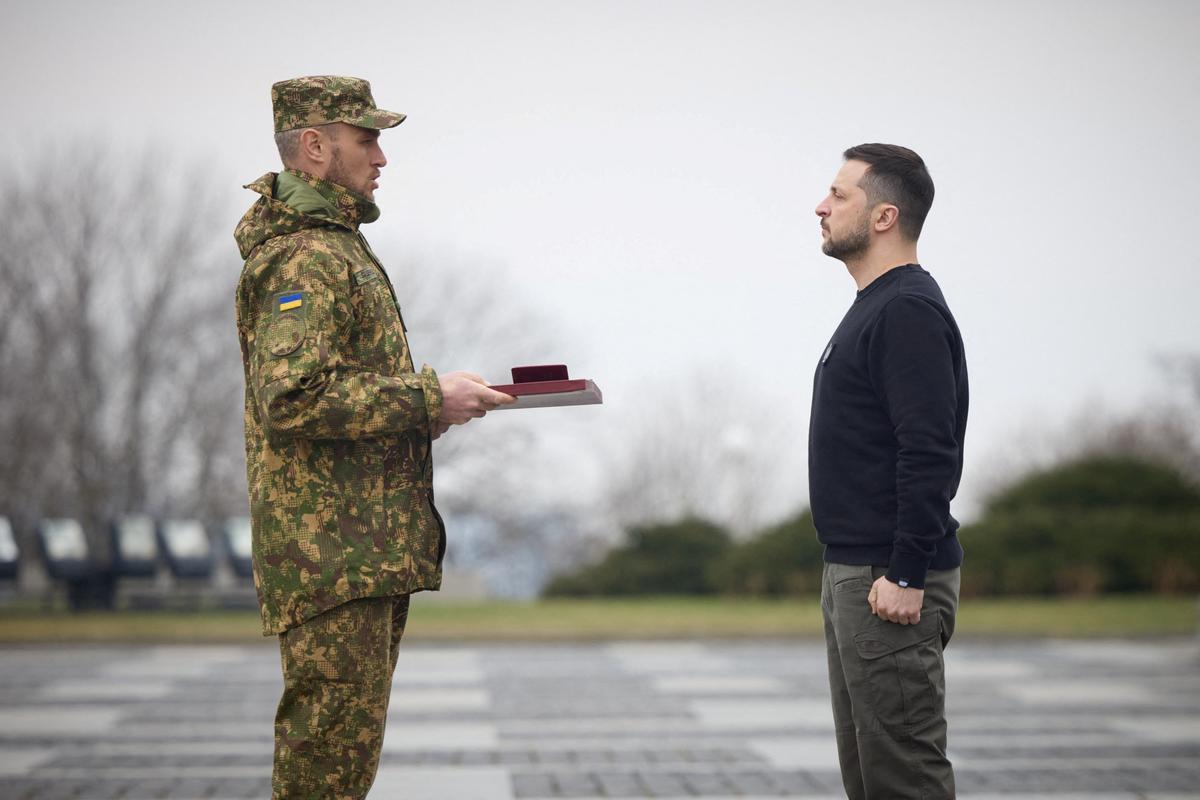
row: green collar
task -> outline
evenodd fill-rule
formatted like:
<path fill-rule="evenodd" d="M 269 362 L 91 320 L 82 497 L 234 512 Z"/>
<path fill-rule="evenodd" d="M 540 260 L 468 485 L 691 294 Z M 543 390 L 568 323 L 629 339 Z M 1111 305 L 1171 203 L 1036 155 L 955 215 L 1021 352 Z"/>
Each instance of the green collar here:
<path fill-rule="evenodd" d="M 287 169 L 277 175 L 274 188 L 274 197 L 295 210 L 306 215 L 346 225 L 353 229 L 376 220 L 381 215 L 378 207 L 368 199 L 346 188 L 298 170 Z"/>

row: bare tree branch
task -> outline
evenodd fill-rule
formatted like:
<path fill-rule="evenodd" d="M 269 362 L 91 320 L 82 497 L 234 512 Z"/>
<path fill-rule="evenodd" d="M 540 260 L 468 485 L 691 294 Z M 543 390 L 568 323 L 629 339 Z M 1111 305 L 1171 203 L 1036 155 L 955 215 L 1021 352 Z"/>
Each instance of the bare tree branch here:
<path fill-rule="evenodd" d="M 151 153 L 127 163 L 101 148 L 71 147 L 69 159 L 50 148 L 28 162 L 26 172 L 12 171 L 0 185 L 0 208 L 14 212 L 0 217 L 0 235 L 6 243 L 0 262 L 1 278 L 0 366 L 5 377 L 0 398 L 0 478 L 0 504 L 30 522 L 36 516 L 76 515 L 95 537 L 102 523 L 117 513 L 171 509 L 166 499 L 185 466 L 208 458 L 188 449 L 223 438 L 207 430 L 240 429 L 240 417 L 188 409 L 197 381 L 220 385 L 223 396 L 240 398 L 241 378 L 230 316 L 211 313 L 219 304 L 228 306 L 237 265 L 230 247 L 214 252 L 214 245 L 228 242 L 228 233 L 219 229 L 214 192 L 204 182 L 160 175 L 164 161 Z M 224 343 L 221 356 L 207 358 L 208 374 L 201 375 L 188 363 L 189 341 L 205 339 Z M 232 459 L 214 459 L 228 472 Z M 188 496 L 206 495 L 193 484 Z M 203 477 L 218 480 L 212 468 Z"/>

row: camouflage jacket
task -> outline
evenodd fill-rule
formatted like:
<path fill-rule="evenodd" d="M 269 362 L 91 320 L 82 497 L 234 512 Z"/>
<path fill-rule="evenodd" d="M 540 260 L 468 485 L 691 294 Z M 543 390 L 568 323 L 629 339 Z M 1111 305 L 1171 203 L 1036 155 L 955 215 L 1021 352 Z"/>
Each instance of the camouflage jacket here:
<path fill-rule="evenodd" d="M 393 286 L 357 227 L 379 215 L 375 206 L 363 197 L 304 173 L 290 172 L 285 177 L 292 190 L 285 204 L 275 192 L 283 183 L 271 172 L 246 187 L 262 195 L 240 221 L 234 234 L 245 263 L 236 296 L 237 325 L 244 363 L 246 456 L 253 535 L 253 568 L 265 635 L 279 633 L 348 600 L 440 588 L 445 529 L 433 505 L 430 428 L 440 414 L 442 398 L 436 374 L 428 367 L 415 372 Z"/>

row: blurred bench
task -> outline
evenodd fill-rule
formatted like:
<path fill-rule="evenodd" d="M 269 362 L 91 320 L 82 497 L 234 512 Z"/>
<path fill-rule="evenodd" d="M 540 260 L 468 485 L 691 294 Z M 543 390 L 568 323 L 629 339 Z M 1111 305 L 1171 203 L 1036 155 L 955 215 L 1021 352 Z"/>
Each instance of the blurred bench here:
<path fill-rule="evenodd" d="M 251 529 L 248 518 L 229 518 L 210 533 L 200 519 L 170 518 L 158 521 L 147 515 L 135 514 L 117 518 L 96 538 L 89 538 L 80 520 L 65 518 L 44 518 L 34 525 L 32 552 L 23 552 L 9 519 L 0 515 L 0 600 L 6 603 L 22 598 L 38 599 L 46 609 L 63 603 L 75 611 L 90 608 L 257 608 L 257 600 L 252 581 Z"/>
<path fill-rule="evenodd" d="M 17 580 L 19 576 L 19 559 L 20 553 L 11 524 L 7 517 L 0 516 L 0 598 L 6 599 L 15 596 L 17 591 Z"/>

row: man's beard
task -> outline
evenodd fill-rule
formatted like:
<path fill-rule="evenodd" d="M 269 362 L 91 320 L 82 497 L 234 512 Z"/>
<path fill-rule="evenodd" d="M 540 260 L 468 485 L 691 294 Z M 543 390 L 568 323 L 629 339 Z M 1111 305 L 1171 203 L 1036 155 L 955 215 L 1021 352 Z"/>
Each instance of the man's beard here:
<path fill-rule="evenodd" d="M 864 212 L 856 222 L 855 226 L 842 238 L 835 240 L 832 231 L 822 244 L 822 251 L 826 255 L 844 262 L 860 255 L 869 248 L 870 240 L 868 214 Z"/>
<path fill-rule="evenodd" d="M 347 173 L 338 147 L 333 145 L 330 165 L 324 179 L 329 182 L 343 187 L 363 196 L 367 196 L 366 186 L 356 186 L 351 183 L 351 178 Z"/>

